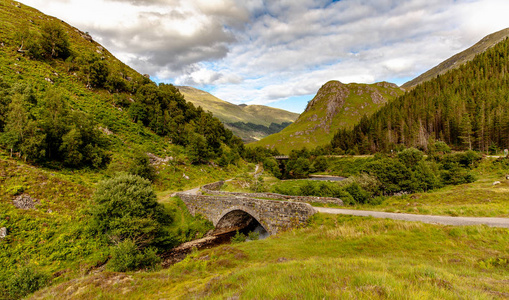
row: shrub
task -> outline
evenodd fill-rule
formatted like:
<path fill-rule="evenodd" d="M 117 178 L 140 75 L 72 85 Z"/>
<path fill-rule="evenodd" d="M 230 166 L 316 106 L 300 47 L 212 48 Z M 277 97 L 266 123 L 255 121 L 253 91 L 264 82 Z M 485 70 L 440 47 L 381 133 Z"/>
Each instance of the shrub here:
<path fill-rule="evenodd" d="M 250 240 L 255 241 L 253 240 L 258 240 L 259 238 L 259 233 L 257 232 L 251 231 L 253 232 L 249 232 L 248 235 L 248 237 L 246 237 Z"/>
<path fill-rule="evenodd" d="M 312 168 L 314 171 L 315 172 L 323 172 L 327 169 L 328 165 L 326 158 L 322 156 L 319 156 L 313 161 Z"/>
<path fill-rule="evenodd" d="M 153 181 L 156 177 L 156 171 L 154 167 L 150 163 L 149 158 L 147 154 L 141 151 L 135 151 L 134 157 L 130 166 L 128 172 L 134 175 L 137 175 L 146 179 Z"/>
<path fill-rule="evenodd" d="M 33 265 L 28 265 L 16 270 L 13 275 L 9 278 L 5 284 L 4 290 L 5 296 L 8 299 L 20 299 L 29 294 L 33 293 L 47 284 L 50 278 L 47 274 L 39 270 Z"/>
<path fill-rule="evenodd" d="M 173 246 L 174 241 L 166 228 L 172 221 L 171 215 L 166 211 L 162 205 L 158 203 L 153 189 L 149 181 L 138 176 L 129 174 L 121 173 L 116 177 L 99 183 L 96 191 L 93 196 L 94 205 L 91 209 L 91 213 L 93 218 L 93 227 L 100 233 L 109 236 L 112 241 L 122 241 L 126 239 L 131 239 L 139 246 Z"/>
<path fill-rule="evenodd" d="M 407 168 L 414 169 L 418 162 L 422 161 L 424 156 L 422 152 L 415 148 L 408 148 L 398 153 L 397 157 Z"/>
<path fill-rule="evenodd" d="M 345 187 L 345 190 L 352 196 L 356 203 L 363 204 L 367 203 L 370 198 L 371 195 L 366 191 L 360 187 L 360 185 L 355 182 L 353 182 Z"/>
<path fill-rule="evenodd" d="M 153 269 L 161 262 L 161 258 L 157 256 L 157 250 L 152 247 L 145 248 L 143 252 L 140 250 L 134 241 L 130 239 L 126 239 L 113 248 L 110 261 L 108 263 L 108 268 L 112 270 L 112 271 L 121 272 L 131 271 L 143 268 L 149 269 Z"/>
<path fill-rule="evenodd" d="M 241 233 L 238 231 L 236 231 L 236 233 L 231 239 L 231 243 L 240 243 L 245 242 L 247 237 L 246 236 L 245 234 Z"/>
<path fill-rule="evenodd" d="M 65 31 L 55 20 L 51 22 L 45 23 L 42 27 L 42 32 L 37 44 L 30 45 L 29 51 L 32 56 L 38 59 L 42 57 L 49 58 L 60 58 L 65 59 L 70 56 L 71 52 L 68 37 Z"/>

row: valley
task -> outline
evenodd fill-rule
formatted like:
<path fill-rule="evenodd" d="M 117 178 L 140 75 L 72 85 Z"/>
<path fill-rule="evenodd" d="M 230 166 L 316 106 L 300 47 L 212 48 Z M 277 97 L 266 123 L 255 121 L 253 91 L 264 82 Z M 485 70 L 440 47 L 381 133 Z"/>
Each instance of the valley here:
<path fill-rule="evenodd" d="M 487 36 L 478 43 L 400 87 L 386 81 L 368 84 L 326 81 L 300 115 L 261 105 L 233 105 L 195 87 L 158 83 L 119 60 L 89 33 L 14 0 L 0 2 L 0 299 L 446 299 L 509 299 L 509 228 L 466 222 L 473 217 L 506 224 L 509 219 L 509 94 L 509 42 L 506 29 Z M 464 217 L 460 223 L 437 224 L 434 218 Z M 374 218 L 375 213 L 400 219 Z M 260 227 L 271 236 L 261 239 Z M 341 180 L 306 180 L 310 177 Z"/>
<path fill-rule="evenodd" d="M 226 125 L 224 126 L 231 130 L 245 142 L 253 142 L 280 131 L 297 119 L 298 114 L 282 110 L 260 105 L 235 105 L 219 99 L 209 93 L 190 87 L 179 86 L 178 89 L 184 95 L 186 99 L 195 105 L 202 107 L 205 111 L 209 111 Z"/>

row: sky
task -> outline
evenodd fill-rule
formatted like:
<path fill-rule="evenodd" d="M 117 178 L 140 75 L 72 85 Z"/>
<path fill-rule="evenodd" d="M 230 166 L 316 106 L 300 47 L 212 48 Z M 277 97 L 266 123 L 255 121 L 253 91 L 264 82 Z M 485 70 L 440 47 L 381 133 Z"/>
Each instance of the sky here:
<path fill-rule="evenodd" d="M 322 85 L 331 80 L 338 80 L 344 83 L 369 83 L 388 81 L 401 85 L 475 43 L 488 34 L 509 27 L 509 0 L 279 0 L 67 0 L 21 0 L 20 2 L 63 20 L 71 25 L 89 33 L 119 59 L 143 74 L 149 74 L 153 81 L 192 86 L 207 91 L 221 99 L 236 104 L 262 104 L 301 113 Z"/>

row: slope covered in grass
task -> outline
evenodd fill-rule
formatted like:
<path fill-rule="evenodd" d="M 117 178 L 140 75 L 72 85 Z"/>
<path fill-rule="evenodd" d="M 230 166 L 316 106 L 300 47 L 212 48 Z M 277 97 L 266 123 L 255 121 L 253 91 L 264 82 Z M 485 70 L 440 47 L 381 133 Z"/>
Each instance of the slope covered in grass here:
<path fill-rule="evenodd" d="M 403 93 L 396 85 L 385 82 L 370 84 L 359 84 L 355 83 L 347 84 L 343 84 L 337 81 L 330 81 L 321 87 L 316 96 L 309 103 L 306 109 L 295 122 L 280 132 L 269 136 L 257 142 L 248 144 L 252 147 L 260 146 L 277 149 L 281 152 L 287 154 L 294 149 L 301 149 L 302 147 L 313 148 L 327 144 L 331 141 L 336 131 L 341 128 L 352 128 L 363 116 L 372 114 L 391 100 Z"/>
<path fill-rule="evenodd" d="M 202 107 L 205 111 L 209 111 L 224 123 L 227 128 L 231 129 L 234 133 L 245 141 L 249 141 L 258 140 L 270 134 L 278 132 L 283 128 L 287 126 L 298 118 L 299 114 L 294 113 L 279 109 L 261 105 L 236 105 L 222 100 L 204 91 L 186 86 L 179 86 L 178 88 L 188 101 L 192 102 L 196 106 Z"/>
<path fill-rule="evenodd" d="M 507 284 L 509 251 L 506 246 L 509 241 L 508 230 L 479 226 L 455 227 L 357 217 L 316 215 L 308 228 L 298 229 L 263 240 L 219 247 L 194 253 L 183 261 L 165 270 L 151 273 L 103 273 L 92 275 L 38 292 L 31 298 L 36 299 L 48 299 L 66 296 L 76 299 L 88 299 L 101 293 L 111 299 L 166 298 L 187 299 L 197 298 L 210 299 L 223 299 L 231 297 L 242 299 L 278 299 L 299 298 L 312 299 L 335 298 L 380 299 L 456 299 L 460 298 L 479 299 L 503 298 L 509 296 L 509 288 Z"/>

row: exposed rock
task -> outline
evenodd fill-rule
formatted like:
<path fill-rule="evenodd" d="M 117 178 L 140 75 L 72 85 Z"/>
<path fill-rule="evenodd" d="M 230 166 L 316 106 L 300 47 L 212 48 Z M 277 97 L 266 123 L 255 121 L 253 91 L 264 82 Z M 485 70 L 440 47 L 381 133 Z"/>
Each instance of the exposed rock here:
<path fill-rule="evenodd" d="M 174 158 L 170 156 L 169 157 L 161 158 L 151 153 L 146 153 L 149 158 L 150 164 L 154 165 L 158 165 L 165 164 L 169 163 L 169 162 L 174 160 Z"/>
<path fill-rule="evenodd" d="M 182 177 L 185 179 L 188 180 L 191 178 L 188 176 L 187 176 L 184 172 Z"/>
<path fill-rule="evenodd" d="M 107 135 L 111 135 L 114 133 L 107 128 L 101 127 L 102 126 L 98 127 L 98 129 Z"/>
<path fill-rule="evenodd" d="M 397 85 L 393 83 L 382 81 L 384 82 L 380 82 L 376 83 L 376 85 L 384 88 L 399 88 L 398 85 Z"/>
<path fill-rule="evenodd" d="M 32 198 L 27 194 L 23 194 L 15 197 L 13 201 L 13 205 L 17 208 L 27 210 L 31 209 L 35 209 L 35 205 L 39 204 L 39 200 L 34 198 Z"/>
<path fill-rule="evenodd" d="M 502 183 L 499 181 L 495 181 L 495 183 L 494 181 L 492 185 L 498 185 Z"/>
<path fill-rule="evenodd" d="M 1 229 L 0 227 L 0 239 L 2 239 L 6 237 L 7 235 L 7 229 L 6 227 L 2 227 Z"/>
<path fill-rule="evenodd" d="M 46 81 L 50 83 L 55 83 L 49 78 L 45 78 Z"/>
<path fill-rule="evenodd" d="M 93 42 L 93 39 L 88 32 L 83 34 L 82 33 L 81 37 L 90 42 Z"/>

